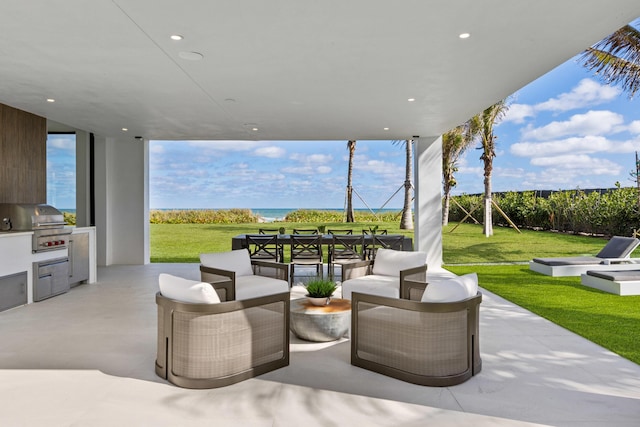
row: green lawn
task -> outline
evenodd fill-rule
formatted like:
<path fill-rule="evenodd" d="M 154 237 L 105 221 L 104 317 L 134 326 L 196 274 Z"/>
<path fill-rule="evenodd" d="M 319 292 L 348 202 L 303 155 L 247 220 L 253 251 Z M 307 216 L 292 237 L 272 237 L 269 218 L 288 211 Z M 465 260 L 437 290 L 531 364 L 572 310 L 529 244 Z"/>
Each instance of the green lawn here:
<path fill-rule="evenodd" d="M 491 263 L 523 263 L 535 257 L 567 256 L 597 253 L 607 242 L 602 238 L 523 230 L 521 234 L 512 229 L 496 228 L 492 237 L 485 238 L 479 225 L 463 224 L 451 234 L 450 230 L 456 225 L 450 225 L 443 230 L 443 256 L 446 267 L 457 274 L 478 272 L 480 286 L 600 345 L 640 365 L 640 296 L 617 296 L 582 286 L 579 277 L 550 277 L 529 271 L 528 265 L 485 265 Z M 180 224 L 151 224 L 151 262 L 198 262 L 200 253 L 226 251 L 231 249 L 231 238 L 237 234 L 254 233 L 266 224 L 246 224 L 202 225 Z M 355 231 L 368 228 L 372 223 L 345 224 L 341 223 L 277 223 L 277 227 L 284 226 L 289 232 L 293 227 L 306 228 L 323 225 L 329 228 L 351 228 Z M 412 233 L 399 229 L 398 223 L 378 223 L 379 227 L 395 234 L 401 232 L 412 237 Z"/>

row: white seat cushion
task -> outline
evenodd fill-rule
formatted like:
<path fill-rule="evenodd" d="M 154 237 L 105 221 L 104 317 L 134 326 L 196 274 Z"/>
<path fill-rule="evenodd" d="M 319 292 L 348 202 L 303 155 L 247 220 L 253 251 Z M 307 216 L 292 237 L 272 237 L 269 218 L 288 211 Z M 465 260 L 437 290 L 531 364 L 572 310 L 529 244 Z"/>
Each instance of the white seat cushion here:
<path fill-rule="evenodd" d="M 427 256 L 426 252 L 416 251 L 398 251 L 389 249 L 380 248 L 376 252 L 372 273 L 376 275 L 399 277 L 400 271 L 425 265 L 427 260 Z"/>
<path fill-rule="evenodd" d="M 235 300 L 244 300 L 262 296 L 276 294 L 285 292 L 289 292 L 289 285 L 287 281 L 256 275 L 251 275 L 249 276 L 242 276 L 236 277 L 235 296 Z"/>
<path fill-rule="evenodd" d="M 351 300 L 351 294 L 354 292 L 358 292 L 367 294 L 383 296 L 395 298 L 399 298 L 399 286 L 400 288 L 399 277 L 378 275 L 374 274 L 347 280 L 342 283 L 342 298 Z"/>
<path fill-rule="evenodd" d="M 203 266 L 221 269 L 235 272 L 237 276 L 244 276 L 253 275 L 253 272 L 249 252 L 245 249 L 240 249 L 226 252 L 214 253 L 206 253 L 200 254 L 200 261 Z"/>
<path fill-rule="evenodd" d="M 159 275 L 159 286 L 161 294 L 167 298 L 173 299 L 178 301 L 190 303 L 202 303 L 207 304 L 220 303 L 219 296 L 211 285 L 212 284 L 182 278 L 168 274 L 163 273 Z"/>

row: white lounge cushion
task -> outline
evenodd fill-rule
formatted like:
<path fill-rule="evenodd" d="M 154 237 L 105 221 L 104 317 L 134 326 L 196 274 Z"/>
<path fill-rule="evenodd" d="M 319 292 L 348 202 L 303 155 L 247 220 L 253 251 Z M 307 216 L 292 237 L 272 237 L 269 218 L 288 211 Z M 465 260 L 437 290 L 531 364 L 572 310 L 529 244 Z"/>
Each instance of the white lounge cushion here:
<path fill-rule="evenodd" d="M 192 303 L 202 303 L 207 304 L 220 303 L 219 296 L 211 285 L 207 283 L 186 279 L 168 274 L 163 273 L 159 275 L 159 286 L 161 294 L 168 298 L 183 302 Z"/>
<path fill-rule="evenodd" d="M 351 294 L 354 292 L 358 292 L 367 294 L 383 296 L 395 298 L 399 298 L 399 278 L 392 276 L 384 276 L 374 274 L 347 280 L 342 283 L 342 298 L 352 300 Z"/>
<path fill-rule="evenodd" d="M 476 295 L 478 291 L 478 278 L 476 273 L 470 273 L 464 275 L 457 278 L 466 289 L 468 297 L 472 297 Z"/>
<path fill-rule="evenodd" d="M 231 251 L 218 253 L 206 253 L 200 254 L 200 261 L 203 266 L 221 269 L 235 272 L 237 276 L 248 276 L 253 274 L 249 252 L 245 249 L 240 249 Z"/>
<path fill-rule="evenodd" d="M 455 278 L 446 280 L 433 282 L 428 284 L 424 293 L 421 299 L 422 302 L 454 302 L 461 301 L 469 297 L 469 292 L 467 288 L 460 278 Z"/>
<path fill-rule="evenodd" d="M 376 252 L 372 273 L 375 275 L 399 277 L 400 271 L 425 265 L 427 260 L 427 256 L 426 252 L 416 251 L 398 251 L 389 249 L 379 248 Z"/>
<path fill-rule="evenodd" d="M 285 292 L 289 292 L 289 283 L 283 280 L 256 275 L 251 275 L 247 276 L 237 276 L 235 286 L 235 300 L 245 300 L 257 297 L 281 293 Z"/>

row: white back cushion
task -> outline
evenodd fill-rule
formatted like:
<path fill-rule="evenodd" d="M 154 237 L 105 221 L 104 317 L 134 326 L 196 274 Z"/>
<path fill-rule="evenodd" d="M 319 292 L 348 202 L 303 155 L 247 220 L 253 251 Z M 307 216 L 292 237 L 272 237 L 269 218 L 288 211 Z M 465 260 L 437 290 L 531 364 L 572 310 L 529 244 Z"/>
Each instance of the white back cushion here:
<path fill-rule="evenodd" d="M 466 289 L 469 297 L 473 297 L 477 294 L 478 290 L 478 278 L 476 273 L 470 273 L 465 275 L 464 275 L 457 278 L 460 282 Z"/>
<path fill-rule="evenodd" d="M 398 251 L 389 249 L 379 248 L 376 252 L 372 273 L 378 275 L 399 277 L 400 271 L 410 268 L 418 267 L 426 264 L 427 256 L 426 252 L 414 251 Z"/>
<path fill-rule="evenodd" d="M 461 301 L 468 298 L 468 291 L 465 285 L 462 284 L 460 278 L 452 279 L 434 282 L 428 284 L 421 300 L 423 302 L 454 302 Z"/>
<path fill-rule="evenodd" d="M 253 272 L 249 255 L 249 252 L 245 249 L 240 249 L 227 252 L 215 253 L 208 253 L 200 254 L 200 261 L 203 266 L 227 270 L 235 272 L 237 276 L 242 276 L 253 275 Z"/>
<path fill-rule="evenodd" d="M 161 294 L 168 298 L 183 302 L 192 303 L 205 303 L 207 304 L 220 303 L 219 297 L 213 287 L 208 283 L 200 282 L 186 279 L 168 274 L 163 273 L 159 275 L 159 286 Z"/>

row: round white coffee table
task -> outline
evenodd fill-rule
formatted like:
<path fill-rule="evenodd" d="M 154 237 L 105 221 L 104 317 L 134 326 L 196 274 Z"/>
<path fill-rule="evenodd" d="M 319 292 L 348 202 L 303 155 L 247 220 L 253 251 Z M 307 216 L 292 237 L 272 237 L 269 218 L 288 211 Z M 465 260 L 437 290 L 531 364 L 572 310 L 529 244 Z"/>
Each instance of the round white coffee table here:
<path fill-rule="evenodd" d="M 291 300 L 290 329 L 297 337 L 308 341 L 323 342 L 336 340 L 342 337 L 348 332 L 351 321 L 351 300 L 332 298 L 329 305 L 321 306 L 316 306 L 308 302 L 306 298 Z"/>

